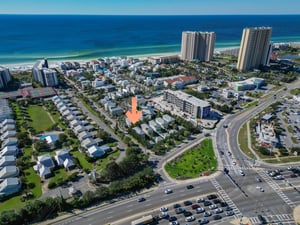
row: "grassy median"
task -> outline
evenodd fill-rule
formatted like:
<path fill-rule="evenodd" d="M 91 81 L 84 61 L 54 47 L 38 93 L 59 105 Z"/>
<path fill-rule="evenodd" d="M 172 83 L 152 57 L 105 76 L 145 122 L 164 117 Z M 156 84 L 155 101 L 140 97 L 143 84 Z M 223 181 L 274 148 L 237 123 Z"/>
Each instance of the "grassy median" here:
<path fill-rule="evenodd" d="M 213 150 L 212 139 L 205 139 L 196 147 L 185 151 L 183 154 L 177 157 L 173 160 L 166 164 L 165 168 L 168 174 L 173 178 L 179 179 L 183 179 L 196 178 L 206 173 L 211 173 L 216 171 L 217 161 Z"/>

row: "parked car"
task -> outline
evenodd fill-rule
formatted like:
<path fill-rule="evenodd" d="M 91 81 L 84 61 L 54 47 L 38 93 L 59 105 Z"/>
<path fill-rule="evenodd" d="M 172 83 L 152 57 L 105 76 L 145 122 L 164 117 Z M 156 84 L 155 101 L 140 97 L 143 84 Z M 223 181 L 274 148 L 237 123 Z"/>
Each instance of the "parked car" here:
<path fill-rule="evenodd" d="M 186 217 L 185 220 L 186 222 L 190 222 L 195 220 L 195 217 L 193 216 L 188 216 L 190 217 Z"/>
<path fill-rule="evenodd" d="M 168 209 L 167 207 L 161 207 L 160 210 L 161 212 L 165 212 L 169 210 Z"/>
<path fill-rule="evenodd" d="M 168 224 L 170 225 L 178 225 L 180 224 L 176 221 L 173 221 Z"/>
<path fill-rule="evenodd" d="M 209 221 L 207 218 L 201 218 L 203 219 L 199 219 L 198 222 L 200 225 L 206 224 L 210 222 Z"/>
<path fill-rule="evenodd" d="M 192 209 L 196 209 L 200 207 L 198 204 L 194 204 L 191 206 Z"/>
<path fill-rule="evenodd" d="M 176 207 L 175 212 L 176 214 L 180 214 L 186 211 L 185 210 L 185 209 L 181 207 L 177 208 Z"/>
<path fill-rule="evenodd" d="M 173 206 L 174 209 L 181 207 L 181 205 L 177 203 L 176 202 Z"/>
<path fill-rule="evenodd" d="M 211 195 L 207 195 L 208 200 L 216 199 L 217 197 L 217 195 L 213 194 L 209 194 Z"/>
<path fill-rule="evenodd" d="M 204 206 L 209 206 L 213 204 L 209 201 L 204 201 L 203 205 L 204 203 Z"/>
<path fill-rule="evenodd" d="M 214 199 L 213 202 L 215 204 L 217 204 L 221 202 L 221 200 L 219 199 Z"/>
<path fill-rule="evenodd" d="M 217 207 L 217 205 L 213 204 L 209 206 L 209 209 L 216 209 Z"/>
<path fill-rule="evenodd" d="M 215 211 L 216 215 L 218 213 L 222 213 L 223 211 L 223 209 L 222 208 L 219 208 L 215 209 Z"/>
<path fill-rule="evenodd" d="M 261 178 L 257 177 L 256 176 L 256 181 L 261 182 L 262 182 Z"/>
<path fill-rule="evenodd" d="M 201 213 L 205 212 L 205 209 L 201 207 L 200 207 L 196 209 L 196 213 Z"/>
<path fill-rule="evenodd" d="M 185 206 L 193 205 L 191 204 L 193 203 L 189 200 L 187 200 L 183 202 Z"/>
<path fill-rule="evenodd" d="M 232 211 L 227 211 L 226 214 L 226 216 L 233 216 L 234 214 L 234 212 Z"/>
<path fill-rule="evenodd" d="M 198 203 L 204 202 L 206 200 L 203 198 L 197 198 L 196 201 Z"/>
<path fill-rule="evenodd" d="M 173 216 L 171 216 L 168 218 L 169 222 L 176 221 L 177 219 L 177 217 Z"/>
<path fill-rule="evenodd" d="M 213 214 L 209 211 L 205 211 L 207 212 L 204 212 L 203 216 L 206 217 L 208 217 L 212 215 Z"/>
<path fill-rule="evenodd" d="M 186 211 L 183 213 L 185 217 L 193 216 L 192 215 L 192 213 L 190 211 Z"/>
<path fill-rule="evenodd" d="M 218 220 L 222 219 L 222 216 L 220 215 L 215 215 L 213 216 L 214 220 Z"/>

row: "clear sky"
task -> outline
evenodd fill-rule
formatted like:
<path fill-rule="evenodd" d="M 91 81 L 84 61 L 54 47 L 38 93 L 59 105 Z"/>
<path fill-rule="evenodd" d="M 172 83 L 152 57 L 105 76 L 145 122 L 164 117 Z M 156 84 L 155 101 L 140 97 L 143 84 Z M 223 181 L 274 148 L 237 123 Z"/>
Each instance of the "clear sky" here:
<path fill-rule="evenodd" d="M 0 0 L 0 14 L 88 14 L 111 15 L 196 15 L 219 14 L 300 14 L 300 0 Z"/>

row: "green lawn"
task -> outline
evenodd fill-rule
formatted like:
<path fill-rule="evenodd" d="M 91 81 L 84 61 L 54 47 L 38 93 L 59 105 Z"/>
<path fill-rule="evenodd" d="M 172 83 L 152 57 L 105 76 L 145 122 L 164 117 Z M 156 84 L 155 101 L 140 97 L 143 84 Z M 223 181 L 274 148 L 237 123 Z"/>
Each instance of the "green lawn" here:
<path fill-rule="evenodd" d="M 109 153 L 109 154 L 104 157 L 106 158 L 102 158 L 98 160 L 97 159 L 96 166 L 97 164 L 96 168 L 97 170 L 101 170 L 101 169 L 105 168 L 105 167 L 111 159 L 117 159 L 119 157 L 120 153 L 120 151 L 116 150 Z"/>
<path fill-rule="evenodd" d="M 84 153 L 79 152 L 81 151 L 75 150 L 77 151 L 71 151 L 71 154 L 78 159 L 79 162 L 83 169 L 93 170 L 91 169 L 93 169 L 93 165 L 86 160 L 85 157 Z"/>
<path fill-rule="evenodd" d="M 28 113 L 32 121 L 30 121 L 29 125 L 36 130 L 37 133 L 43 132 L 52 127 L 53 123 L 52 121 L 45 110 L 40 106 L 34 105 L 32 105 L 28 107 Z"/>
<path fill-rule="evenodd" d="M 253 158 L 255 157 L 251 150 L 248 147 L 248 138 L 247 134 L 248 136 L 247 129 L 247 124 L 244 124 L 240 129 L 238 136 L 238 141 L 240 149 L 245 153 L 248 157 Z"/>
<path fill-rule="evenodd" d="M 25 202 L 21 202 L 20 198 L 22 197 L 19 195 L 14 197 L 13 197 L 3 202 L 0 202 L 0 213 L 3 213 L 1 212 L 6 211 L 20 208 L 24 206 L 25 204 Z"/>
<path fill-rule="evenodd" d="M 32 167 L 24 171 L 26 175 L 27 183 L 34 183 L 35 185 L 36 186 L 28 191 L 32 192 L 35 198 L 39 198 L 42 194 L 42 187 L 41 180 L 38 174 L 36 173 L 35 172 Z"/>
<path fill-rule="evenodd" d="M 217 163 L 216 157 L 215 157 L 213 149 L 212 140 L 210 139 L 205 139 L 196 147 L 192 149 L 186 150 L 183 154 L 166 164 L 165 168 L 169 175 L 173 178 L 185 179 L 190 178 L 195 178 L 201 176 L 201 174 L 207 172 L 211 173 L 216 171 Z"/>
<path fill-rule="evenodd" d="M 25 170 L 26 178 L 28 181 L 28 183 L 34 183 L 35 185 L 36 186 L 32 189 L 28 190 L 28 192 L 32 192 L 34 196 L 34 199 L 36 199 L 40 197 L 42 193 L 41 187 L 40 178 L 34 171 L 33 168 L 28 168 L 30 169 Z M 16 209 L 23 207 L 25 205 L 26 201 L 24 202 L 21 201 L 21 193 L 16 196 L 12 197 L 7 200 L 3 201 L 5 202 L 0 202 L 0 212 Z"/>
<path fill-rule="evenodd" d="M 290 90 L 290 94 L 292 95 L 296 95 L 300 94 L 300 88 L 298 88 Z"/>
<path fill-rule="evenodd" d="M 63 168 L 61 168 L 54 171 L 54 176 L 50 178 L 50 181 L 48 182 L 55 182 L 55 183 L 59 180 L 63 180 L 67 178 L 72 172 L 68 172 Z"/>
<path fill-rule="evenodd" d="M 277 159 L 264 159 L 265 162 L 270 163 L 283 163 L 296 162 L 300 162 L 300 156 L 291 156 L 289 157 L 279 158 L 279 162 Z"/>

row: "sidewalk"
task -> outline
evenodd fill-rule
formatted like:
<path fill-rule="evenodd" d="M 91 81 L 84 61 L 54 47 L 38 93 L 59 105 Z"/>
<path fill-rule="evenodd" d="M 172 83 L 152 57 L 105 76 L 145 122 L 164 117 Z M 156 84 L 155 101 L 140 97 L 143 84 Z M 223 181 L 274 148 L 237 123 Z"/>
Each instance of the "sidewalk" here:
<path fill-rule="evenodd" d="M 293 215 L 294 219 L 296 223 L 296 224 L 300 224 L 300 205 L 298 205 L 298 206 L 294 208 Z"/>

